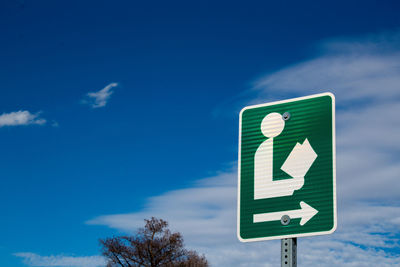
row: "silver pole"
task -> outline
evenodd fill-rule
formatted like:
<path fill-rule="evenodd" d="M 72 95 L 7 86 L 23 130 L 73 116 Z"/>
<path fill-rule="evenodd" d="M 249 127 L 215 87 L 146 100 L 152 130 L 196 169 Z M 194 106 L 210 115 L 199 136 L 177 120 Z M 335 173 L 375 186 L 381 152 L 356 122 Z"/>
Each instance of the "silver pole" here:
<path fill-rule="evenodd" d="M 284 267 L 296 267 L 297 265 L 297 238 L 287 238 L 285 239 L 281 239 L 281 266 Z"/>

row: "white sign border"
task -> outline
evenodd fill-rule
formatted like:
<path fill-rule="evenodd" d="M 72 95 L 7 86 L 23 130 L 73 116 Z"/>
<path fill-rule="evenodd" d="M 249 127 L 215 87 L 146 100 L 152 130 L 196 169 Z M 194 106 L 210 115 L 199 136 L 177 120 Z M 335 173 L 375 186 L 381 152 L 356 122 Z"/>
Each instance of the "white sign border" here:
<path fill-rule="evenodd" d="M 335 117 L 335 98 L 334 94 L 329 92 L 317 94 L 307 96 L 272 102 L 268 103 L 253 105 L 244 107 L 240 112 L 239 117 L 239 147 L 238 151 L 239 155 L 238 160 L 238 191 L 237 214 L 237 235 L 238 239 L 242 242 L 250 242 L 271 240 L 300 237 L 312 236 L 330 234 L 336 230 L 337 226 L 337 209 L 336 186 L 336 140 Z M 307 233 L 284 235 L 266 237 L 243 239 L 240 235 L 240 190 L 241 158 L 242 120 L 242 115 L 245 110 L 254 108 L 263 107 L 280 104 L 302 100 L 320 97 L 322 96 L 329 96 L 332 100 L 332 148 L 333 176 L 333 194 L 334 216 L 334 224 L 332 228 L 328 231 L 324 231 Z"/>

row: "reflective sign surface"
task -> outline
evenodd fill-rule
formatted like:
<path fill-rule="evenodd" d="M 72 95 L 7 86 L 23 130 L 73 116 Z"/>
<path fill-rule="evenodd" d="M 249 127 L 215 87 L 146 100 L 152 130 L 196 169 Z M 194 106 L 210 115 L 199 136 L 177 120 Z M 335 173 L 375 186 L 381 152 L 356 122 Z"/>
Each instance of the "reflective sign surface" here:
<path fill-rule="evenodd" d="M 240 116 L 238 203 L 238 238 L 243 242 L 325 234 L 332 233 L 336 228 L 335 130 L 335 107 L 334 96 L 328 93 L 247 107 L 241 111 Z"/>

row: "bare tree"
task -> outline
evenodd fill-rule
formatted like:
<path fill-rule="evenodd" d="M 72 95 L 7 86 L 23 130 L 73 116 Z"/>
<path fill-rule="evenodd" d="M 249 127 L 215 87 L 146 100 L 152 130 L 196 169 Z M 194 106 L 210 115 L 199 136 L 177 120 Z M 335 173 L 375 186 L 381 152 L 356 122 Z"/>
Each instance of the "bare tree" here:
<path fill-rule="evenodd" d="M 100 241 L 102 248 L 102 253 L 108 260 L 107 267 L 115 267 L 119 266 L 124 267 L 142 266 L 149 267 L 207 267 L 208 263 L 204 256 L 200 256 L 194 251 L 184 249 L 183 242 L 183 237 L 179 232 L 173 233 L 167 228 L 168 224 L 166 221 L 152 217 L 150 220 L 145 220 L 146 223 L 144 228 L 140 228 L 135 236 L 123 236 L 108 238 Z"/>

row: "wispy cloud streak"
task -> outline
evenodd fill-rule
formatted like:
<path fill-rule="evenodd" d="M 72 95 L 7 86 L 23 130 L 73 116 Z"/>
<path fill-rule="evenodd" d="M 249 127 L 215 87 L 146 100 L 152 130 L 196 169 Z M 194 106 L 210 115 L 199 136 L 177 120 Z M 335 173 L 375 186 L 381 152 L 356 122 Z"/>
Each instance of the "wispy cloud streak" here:
<path fill-rule="evenodd" d="M 106 105 L 110 98 L 113 93 L 113 92 L 112 88 L 117 87 L 119 83 L 111 83 L 99 91 L 95 92 L 91 92 L 87 93 L 87 98 L 82 102 L 87 103 L 93 108 L 98 108 L 106 106 Z"/>
<path fill-rule="evenodd" d="M 9 126 L 14 126 L 29 125 L 34 124 L 39 125 L 43 125 L 47 122 L 46 121 L 45 119 L 39 117 L 40 113 L 40 112 L 33 114 L 28 111 L 19 111 L 7 113 L 3 113 L 0 117 L 0 127 Z"/>
<path fill-rule="evenodd" d="M 34 253 L 28 252 L 21 252 L 13 254 L 17 257 L 23 258 L 24 263 L 30 266 L 35 266 L 46 267 L 50 266 L 55 267 L 96 267 L 105 266 L 106 263 L 104 258 L 100 256 L 95 256 L 79 257 L 58 255 L 54 256 L 55 255 L 49 256 L 42 256 Z"/>

